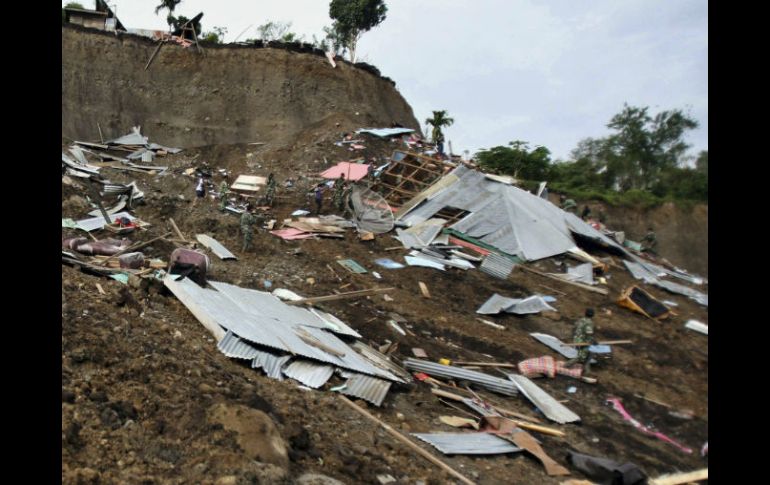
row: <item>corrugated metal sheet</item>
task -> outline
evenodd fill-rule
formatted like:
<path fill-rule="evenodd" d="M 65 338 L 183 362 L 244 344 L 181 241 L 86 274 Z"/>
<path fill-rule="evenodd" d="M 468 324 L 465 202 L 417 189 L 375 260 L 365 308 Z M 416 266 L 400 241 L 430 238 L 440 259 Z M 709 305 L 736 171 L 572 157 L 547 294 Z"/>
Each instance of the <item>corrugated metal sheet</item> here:
<path fill-rule="evenodd" d="M 334 373 L 334 367 L 327 365 L 323 365 L 303 360 L 296 360 L 292 362 L 282 371 L 285 376 L 296 380 L 309 387 L 316 389 L 324 385 Z"/>
<path fill-rule="evenodd" d="M 422 256 L 417 257 L 413 256 L 405 256 L 404 258 L 407 265 L 411 266 L 415 266 L 426 267 L 440 270 L 445 271 L 445 265 L 432 259 Z"/>
<path fill-rule="evenodd" d="M 645 281 L 651 281 L 657 279 L 657 275 L 640 264 L 625 260 L 623 262 L 626 267 L 634 278 Z"/>
<path fill-rule="evenodd" d="M 237 259 L 237 257 L 215 239 L 207 235 L 203 234 L 197 234 L 196 238 L 203 246 L 209 249 L 218 257 L 222 260 L 229 259 Z"/>
<path fill-rule="evenodd" d="M 395 380 L 394 375 L 371 364 L 341 340 L 329 332 L 318 327 L 328 328 L 316 316 L 306 310 L 285 304 L 270 294 L 241 288 L 223 283 L 210 281 L 215 290 L 202 288 L 187 278 L 177 282 L 166 276 L 165 284 L 207 328 L 217 326 L 229 330 L 251 343 L 369 375 Z M 302 321 L 312 321 L 316 326 L 303 325 Z M 324 348 L 332 349 L 334 353 L 326 352 Z M 312 345 L 314 339 L 319 345 Z M 303 334 L 311 336 L 302 338 Z"/>
<path fill-rule="evenodd" d="M 404 366 L 408 369 L 424 372 L 430 375 L 438 377 L 458 379 L 464 380 L 475 383 L 490 390 L 504 395 L 513 396 L 518 395 L 518 389 L 511 381 L 495 377 L 479 372 L 462 368 L 444 365 L 423 360 L 408 358 L 404 361 Z"/>
<path fill-rule="evenodd" d="M 444 454 L 485 455 L 512 453 L 521 451 L 521 449 L 512 443 L 504 439 L 491 434 L 482 432 L 480 433 L 469 432 L 467 433 L 412 433 L 412 435 L 436 448 Z"/>
<path fill-rule="evenodd" d="M 512 271 L 515 265 L 513 261 L 509 258 L 496 253 L 490 253 L 483 261 L 479 268 L 481 271 L 501 279 L 506 280 Z"/>
<path fill-rule="evenodd" d="M 424 248 L 419 252 L 414 250 L 410 252 L 410 256 L 425 259 L 440 264 L 465 270 L 473 269 L 476 267 L 467 260 L 453 256 L 449 258 L 439 257 L 441 255 L 435 251 L 431 251 Z"/>
<path fill-rule="evenodd" d="M 254 359 L 260 351 L 245 341 L 241 339 L 231 331 L 228 331 L 223 339 L 218 343 L 217 347 L 226 357 L 250 360 Z"/>
<path fill-rule="evenodd" d="M 579 416 L 560 403 L 525 376 L 512 374 L 507 375 L 516 385 L 524 396 L 528 399 L 548 418 L 560 424 L 575 422 L 580 420 Z"/>
<path fill-rule="evenodd" d="M 148 138 L 141 135 L 138 127 L 134 127 L 131 133 L 115 139 L 104 142 L 109 145 L 140 145 L 145 146 L 148 142 Z"/>
<path fill-rule="evenodd" d="M 573 276 L 572 281 L 580 282 L 585 284 L 594 285 L 593 272 L 593 266 L 590 262 L 568 268 L 568 274 Z"/>
<path fill-rule="evenodd" d="M 97 229 L 101 229 L 105 224 L 105 218 L 101 216 L 80 220 L 76 222 L 79 228 L 86 231 L 92 231 Z M 110 219 L 114 222 L 119 218 L 125 217 L 132 221 L 136 218 L 127 212 L 120 212 L 118 213 L 109 215 Z"/>
<path fill-rule="evenodd" d="M 356 130 L 356 133 L 367 133 L 381 138 L 385 138 L 398 135 L 408 134 L 414 132 L 414 129 L 404 128 L 369 128 L 363 129 Z"/>
<path fill-rule="evenodd" d="M 662 273 L 671 275 L 673 272 L 667 271 L 663 271 L 665 268 L 650 264 L 635 263 L 630 261 L 623 261 L 626 267 L 636 279 L 640 279 L 648 283 L 664 289 L 672 293 L 684 295 L 704 306 L 708 306 L 708 295 L 696 290 L 680 284 L 661 279 L 657 276 Z"/>
<path fill-rule="evenodd" d="M 412 382 L 412 375 L 383 354 L 362 342 L 358 341 L 352 344 L 353 348 L 374 365 L 388 371 L 399 378 L 398 381 L 405 383 Z"/>
<path fill-rule="evenodd" d="M 495 293 L 476 311 L 480 314 L 496 314 L 504 311 L 508 313 L 523 314 L 529 314 L 538 313 L 542 311 L 557 311 L 552 307 L 540 296 L 535 295 L 522 299 L 507 298 Z"/>
<path fill-rule="evenodd" d="M 577 358 L 577 350 L 573 347 L 566 346 L 557 338 L 548 334 L 536 333 L 529 333 L 532 337 L 569 359 Z"/>
<path fill-rule="evenodd" d="M 670 292 L 687 296 L 691 299 L 704 306 L 708 307 L 708 295 L 693 289 L 677 283 L 658 279 L 653 284 Z"/>
<path fill-rule="evenodd" d="M 359 374 L 354 374 L 346 381 L 346 387 L 341 391 L 343 394 L 363 399 L 377 406 L 381 405 L 389 390 L 392 384 L 391 382 L 384 380 Z"/>
<path fill-rule="evenodd" d="M 279 380 L 284 380 L 282 369 L 285 364 L 290 361 L 292 357 L 289 355 L 278 355 L 268 352 L 262 351 L 258 351 L 252 362 L 252 368 L 262 368 L 268 377 Z"/>

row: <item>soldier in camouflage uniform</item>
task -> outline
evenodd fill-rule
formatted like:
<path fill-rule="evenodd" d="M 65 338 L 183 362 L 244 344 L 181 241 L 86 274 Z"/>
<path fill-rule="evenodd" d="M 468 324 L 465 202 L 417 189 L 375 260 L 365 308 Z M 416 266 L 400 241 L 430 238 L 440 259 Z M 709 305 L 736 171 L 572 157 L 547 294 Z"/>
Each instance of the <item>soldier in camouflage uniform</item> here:
<path fill-rule="evenodd" d="M 574 343 L 595 343 L 594 334 L 594 325 L 591 319 L 594 314 L 593 309 L 589 308 L 585 310 L 585 317 L 581 318 L 576 321 L 573 336 Z M 565 367 L 571 367 L 578 363 L 583 364 L 583 375 L 587 374 L 590 370 L 590 361 L 591 357 L 588 346 L 577 347 L 578 354 L 576 358 L 571 359 L 565 363 Z"/>
<path fill-rule="evenodd" d="M 274 200 L 276 187 L 276 183 L 274 179 L 274 175 L 271 173 L 269 176 L 267 184 L 266 201 L 268 206 L 272 207 Z"/>
<path fill-rule="evenodd" d="M 226 210 L 227 200 L 227 196 L 229 193 L 229 188 L 227 183 L 227 179 L 224 179 L 221 183 L 219 187 L 220 211 L 223 212 Z"/>
<path fill-rule="evenodd" d="M 241 217 L 240 223 L 241 231 L 243 235 L 244 240 L 243 247 L 243 252 L 246 252 L 250 246 L 253 236 L 253 226 L 256 222 L 256 218 L 254 216 L 251 212 L 251 207 L 249 203 L 246 208 Z"/>
<path fill-rule="evenodd" d="M 339 179 L 335 183 L 334 191 L 333 196 L 333 204 L 341 211 L 343 208 L 343 198 L 346 187 L 345 176 L 341 173 Z"/>
<path fill-rule="evenodd" d="M 643 240 L 642 251 L 647 252 L 654 254 L 657 254 L 656 250 L 657 246 L 657 240 L 656 235 L 652 227 L 649 227 L 646 235 Z"/>

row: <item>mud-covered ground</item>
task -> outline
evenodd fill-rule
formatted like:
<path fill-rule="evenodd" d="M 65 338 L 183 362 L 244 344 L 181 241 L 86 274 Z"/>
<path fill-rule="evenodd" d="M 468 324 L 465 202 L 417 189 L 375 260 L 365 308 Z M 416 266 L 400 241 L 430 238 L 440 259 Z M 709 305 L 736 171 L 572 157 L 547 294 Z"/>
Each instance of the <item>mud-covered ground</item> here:
<path fill-rule="evenodd" d="M 374 264 L 374 259 L 387 257 L 403 263 L 404 249 L 386 250 L 401 245 L 388 234 L 371 241 L 360 241 L 352 230 L 344 238 L 285 242 L 263 230 L 255 235 L 253 249 L 242 254 L 238 216 L 220 213 L 211 198 L 194 204 L 194 180 L 181 172 L 202 162 L 237 173 L 275 174 L 279 183 L 291 176 L 296 182 L 294 189 L 279 189 L 278 204 L 271 215 L 279 221 L 306 204 L 305 192 L 326 165 L 355 155 L 326 141 L 279 151 L 251 145 L 207 147 L 156 160 L 171 167 L 167 174 L 154 176 L 103 169 L 103 175 L 116 182 L 136 181 L 147 196 L 135 214 L 153 226 L 132 238 L 146 240 L 171 230 L 167 218 L 172 217 L 188 239 L 201 232 L 213 236 L 240 257 L 238 261 L 221 261 L 212 255 L 211 279 L 263 290 L 264 279 L 308 297 L 375 287 L 392 287 L 388 302 L 383 295 L 318 305 L 353 326 L 369 344 L 399 343 L 392 356 L 397 361 L 412 356 L 412 347 L 424 348 L 431 360 L 518 362 L 524 358 L 556 354 L 530 337 L 529 332 L 544 332 L 569 340 L 573 322 L 589 306 L 596 309 L 597 336 L 601 340 L 630 339 L 633 345 L 615 347 L 612 360 L 594 367 L 595 385 L 563 377 L 536 380 L 540 386 L 582 417 L 581 424 L 545 424 L 565 431 L 564 439 L 536 434 L 549 454 L 563 465 L 569 449 L 637 464 L 652 476 L 708 466 L 698 452 L 708 437 L 708 338 L 682 327 L 691 318 L 708 323 L 708 310 L 683 297 L 645 286 L 655 297 L 679 303 L 674 317 L 657 323 L 615 304 L 620 291 L 634 281 L 624 269 L 610 268 L 607 297 L 516 269 L 506 282 L 475 270 L 408 268 L 390 271 Z M 376 475 L 390 474 L 401 483 L 452 483 L 452 479 L 340 402 L 334 392 L 301 390 L 295 381 L 272 381 L 246 364 L 221 355 L 213 338 L 181 303 L 156 284 L 136 288 L 62 266 L 62 476 L 64 483 L 295 483 L 303 473 L 318 473 L 348 483 L 378 483 Z M 367 406 L 375 415 L 402 432 L 455 431 L 437 418 L 462 413 L 439 402 L 424 383 L 392 389 L 381 408 Z M 419 444 L 477 483 L 560 483 L 546 475 L 540 463 L 523 453 L 483 457 L 445 456 L 423 443 Z M 540 293 L 556 297 L 557 314 L 485 316 L 506 327 L 503 331 L 478 322 L 475 310 L 495 292 L 515 298 Z M 637 430 L 604 402 L 610 396 L 620 397 L 631 416 L 695 450 L 691 455 Z M 82 206 L 83 189 L 63 185 L 62 217 L 82 218 L 89 209 Z M 480 391 L 504 407 L 536 417 L 539 413 L 524 397 L 508 398 Z M 367 142 L 367 158 L 387 155 L 397 145 L 383 141 Z M 142 250 L 148 255 L 168 259 L 174 243 L 160 242 Z M 386 324 L 391 311 L 403 316 L 410 334 L 403 336 Z M 350 257 L 369 270 L 369 274 L 352 274 L 334 261 Z M 687 420 L 671 416 L 669 410 L 691 410 L 695 417 Z M 543 260 L 533 267 L 555 272 L 555 261 Z M 421 295 L 418 282 L 425 282 L 432 296 L 429 300 Z M 636 394 L 667 403 L 671 409 L 640 398 Z M 325 389 L 340 383 L 335 376 Z M 98 293 L 96 282 L 108 293 Z"/>

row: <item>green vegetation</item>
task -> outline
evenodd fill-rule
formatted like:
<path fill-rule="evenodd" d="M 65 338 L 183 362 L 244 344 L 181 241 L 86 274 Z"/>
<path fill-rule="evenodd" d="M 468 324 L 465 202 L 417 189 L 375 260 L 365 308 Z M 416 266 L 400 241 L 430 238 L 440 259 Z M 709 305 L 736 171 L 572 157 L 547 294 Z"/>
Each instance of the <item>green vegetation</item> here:
<path fill-rule="evenodd" d="M 211 31 L 202 34 L 201 40 L 219 44 L 223 43 L 225 34 L 227 33 L 227 28 L 221 27 L 213 27 Z"/>
<path fill-rule="evenodd" d="M 340 39 L 342 44 L 350 52 L 351 62 L 356 62 L 356 47 L 359 40 L 362 35 L 386 19 L 387 7 L 382 0 L 331 0 L 329 15 L 334 22 L 332 28 L 334 35 Z"/>
<path fill-rule="evenodd" d="M 441 128 L 450 126 L 454 123 L 454 119 L 447 116 L 448 112 L 444 109 L 439 111 L 433 111 L 433 117 L 426 119 L 426 124 L 433 126 L 432 133 L 432 139 L 434 143 L 443 143 L 444 139 L 444 135 Z"/>
<path fill-rule="evenodd" d="M 268 21 L 268 22 L 257 27 L 257 31 L 260 39 L 267 42 L 271 41 L 292 42 L 301 42 L 304 40 L 304 36 L 299 36 L 295 33 L 290 31 L 292 23 L 290 22 L 284 23 L 280 22 Z M 257 39 L 247 39 L 247 42 L 251 42 Z"/>
<path fill-rule="evenodd" d="M 497 173 L 506 174 L 525 180 L 536 181 L 547 180 L 551 189 L 567 194 L 572 198 L 600 200 L 615 205 L 652 206 L 667 201 L 708 201 L 708 151 L 702 151 L 695 160 L 694 168 L 687 165 L 691 160 L 684 155 L 689 147 L 683 140 L 685 133 L 698 126 L 696 121 L 680 110 L 663 111 L 653 116 L 648 113 L 649 108 L 624 105 L 623 111 L 612 117 L 607 127 L 615 131 L 605 138 L 588 138 L 581 140 L 567 162 L 551 161 L 549 149 L 542 147 L 530 148 L 526 142 L 515 141 L 506 146 L 499 146 L 479 151 L 475 158 L 483 169 Z"/>

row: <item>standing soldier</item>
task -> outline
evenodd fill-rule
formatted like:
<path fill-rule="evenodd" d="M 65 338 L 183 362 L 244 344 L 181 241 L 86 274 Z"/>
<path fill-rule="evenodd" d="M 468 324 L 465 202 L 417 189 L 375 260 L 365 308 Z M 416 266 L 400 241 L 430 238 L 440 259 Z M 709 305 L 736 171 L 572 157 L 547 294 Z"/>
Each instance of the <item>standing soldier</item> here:
<path fill-rule="evenodd" d="M 225 211 L 227 203 L 227 196 L 229 193 L 229 187 L 227 183 L 226 175 L 219 187 L 220 211 L 223 212 Z"/>
<path fill-rule="evenodd" d="M 268 178 L 267 185 L 267 191 L 266 195 L 267 205 L 271 207 L 273 206 L 274 198 L 275 196 L 276 184 L 273 173 L 270 173 Z"/>
<path fill-rule="evenodd" d="M 347 186 L 344 174 L 340 174 L 339 179 L 335 183 L 335 188 L 333 196 L 333 203 L 340 212 L 343 208 L 343 199 Z"/>
<path fill-rule="evenodd" d="M 651 253 L 657 255 L 656 249 L 657 247 L 657 242 L 656 235 L 652 227 L 649 227 L 646 235 L 643 240 L 642 251 Z"/>
<path fill-rule="evenodd" d="M 322 207 L 323 199 L 323 184 L 319 184 L 315 187 L 314 194 L 314 198 L 316 206 L 316 215 L 320 215 Z"/>
<path fill-rule="evenodd" d="M 245 252 L 249 249 L 253 236 L 253 225 L 255 224 L 256 220 L 254 216 L 251 212 L 252 211 L 251 204 L 247 204 L 246 208 L 241 217 L 240 225 L 244 240 L 243 247 L 243 252 Z"/>
<path fill-rule="evenodd" d="M 594 309 L 588 308 L 585 312 L 585 317 L 581 318 L 576 321 L 573 336 L 574 343 L 583 344 L 595 344 L 594 333 L 594 325 L 591 319 L 594 315 Z M 578 363 L 583 364 L 583 375 L 586 375 L 590 370 L 590 362 L 591 358 L 588 346 L 584 346 L 577 347 L 578 354 L 576 358 L 571 359 L 565 363 L 565 367 L 571 367 Z"/>

